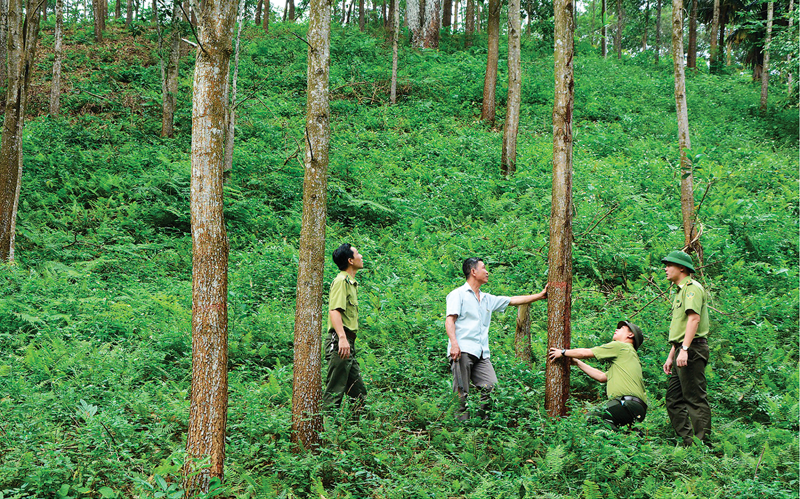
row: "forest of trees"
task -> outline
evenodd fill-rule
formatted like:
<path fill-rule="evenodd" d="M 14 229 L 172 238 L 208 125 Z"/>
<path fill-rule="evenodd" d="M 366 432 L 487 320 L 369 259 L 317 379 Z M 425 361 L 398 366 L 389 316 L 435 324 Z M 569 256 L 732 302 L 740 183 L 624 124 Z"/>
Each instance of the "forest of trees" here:
<path fill-rule="evenodd" d="M 755 2 L 631 0 L 510 0 L 304 1 L 276 6 L 262 0 L 135 1 L 0 1 L 0 41 L 4 113 L 0 160 L 0 397 L 0 498 L 165 497 L 798 497 L 798 352 L 799 206 L 798 199 L 798 9 L 793 0 Z M 664 362 L 672 294 L 659 259 L 676 248 L 691 253 L 711 299 L 711 360 L 707 371 L 714 429 L 708 446 L 680 447 L 666 415 Z M 461 260 L 481 256 L 493 274 L 487 289 L 495 295 L 529 294 L 548 285 L 547 305 L 494 316 L 489 337 L 498 380 L 490 419 L 456 422 L 444 327 L 444 296 L 462 283 Z M 563 363 L 547 362 L 546 350 L 605 344 L 622 318 L 636 321 L 646 333 L 640 356 L 651 406 L 645 422 L 620 433 L 586 424 L 586 412 L 605 399 L 603 388 Z M 364 409 L 320 413 L 323 326 L 327 318 L 327 287 L 337 271 L 329 255 L 341 242 L 351 242 L 364 255 L 365 269 L 359 276 L 360 360 L 368 392 Z"/>

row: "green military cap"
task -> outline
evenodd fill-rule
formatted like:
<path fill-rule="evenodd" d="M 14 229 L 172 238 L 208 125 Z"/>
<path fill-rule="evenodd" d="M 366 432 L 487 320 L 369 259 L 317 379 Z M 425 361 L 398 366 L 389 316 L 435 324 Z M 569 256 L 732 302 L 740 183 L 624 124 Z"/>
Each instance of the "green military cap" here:
<path fill-rule="evenodd" d="M 691 273 L 695 273 L 695 269 L 691 257 L 686 253 L 680 250 L 676 250 L 671 252 L 665 257 L 661 259 L 661 263 L 671 263 L 683 266 L 687 268 Z"/>
<path fill-rule="evenodd" d="M 618 329 L 624 325 L 627 326 L 634 335 L 634 341 L 633 346 L 637 351 L 643 341 L 643 334 L 641 328 L 634 324 L 628 321 L 620 321 L 617 326 Z"/>

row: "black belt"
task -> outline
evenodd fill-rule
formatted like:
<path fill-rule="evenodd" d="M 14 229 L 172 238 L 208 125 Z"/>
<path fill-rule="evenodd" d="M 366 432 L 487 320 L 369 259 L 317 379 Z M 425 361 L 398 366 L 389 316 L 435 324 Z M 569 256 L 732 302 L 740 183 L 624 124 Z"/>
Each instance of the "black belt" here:
<path fill-rule="evenodd" d="M 634 396 L 622 396 L 621 398 L 620 396 L 620 400 L 627 401 L 632 401 L 637 403 L 641 405 L 646 409 L 647 405 L 640 399 Z"/>
<path fill-rule="evenodd" d="M 698 338 L 694 338 L 691 344 L 702 345 L 706 345 L 708 344 L 707 339 L 708 338 L 702 337 Z M 673 342 L 673 346 L 674 345 L 678 348 L 680 348 L 682 342 Z"/>

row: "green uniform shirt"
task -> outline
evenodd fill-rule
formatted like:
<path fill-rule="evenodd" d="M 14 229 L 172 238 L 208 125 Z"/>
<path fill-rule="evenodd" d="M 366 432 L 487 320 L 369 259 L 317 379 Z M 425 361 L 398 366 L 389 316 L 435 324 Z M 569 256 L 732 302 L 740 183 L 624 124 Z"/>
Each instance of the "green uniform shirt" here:
<path fill-rule="evenodd" d="M 679 289 L 674 299 L 672 309 L 672 318 L 669 333 L 669 343 L 679 343 L 683 342 L 688 321 L 687 311 L 690 310 L 700 315 L 700 321 L 694 338 L 706 338 L 709 333 L 709 322 L 706 292 L 700 284 L 689 276 L 678 284 Z"/>
<path fill-rule="evenodd" d="M 345 271 L 340 271 L 331 284 L 328 311 L 339 310 L 342 316 L 342 323 L 344 327 L 355 333 L 358 329 L 358 316 L 357 281 Z M 328 319 L 327 330 L 333 329 L 329 317 Z"/>
<path fill-rule="evenodd" d="M 611 364 L 606 373 L 607 377 L 607 395 L 609 399 L 625 396 L 635 396 L 648 405 L 643 379 L 643 375 L 638 355 L 632 344 L 618 341 L 614 341 L 590 349 L 597 360 L 611 361 Z"/>

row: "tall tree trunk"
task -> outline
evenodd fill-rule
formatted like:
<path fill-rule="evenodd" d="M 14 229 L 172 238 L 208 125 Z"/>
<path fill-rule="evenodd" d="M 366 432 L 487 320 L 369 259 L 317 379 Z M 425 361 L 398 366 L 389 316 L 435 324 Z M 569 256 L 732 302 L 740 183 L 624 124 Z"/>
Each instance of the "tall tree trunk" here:
<path fill-rule="evenodd" d="M 475 29 L 476 33 L 480 33 L 482 28 L 482 20 L 481 13 L 483 5 L 482 4 L 482 0 L 475 0 L 476 4 L 475 12 L 476 16 L 475 25 Z"/>
<path fill-rule="evenodd" d="M 769 74 L 769 66 L 771 38 L 773 24 L 774 2 L 770 1 L 767 5 L 767 26 L 766 35 L 764 43 L 763 66 L 761 77 L 761 88 L 760 111 L 765 113 L 767 109 Z"/>
<path fill-rule="evenodd" d="M 487 64 L 484 83 L 483 94 L 483 101 L 481 115 L 481 120 L 493 123 L 495 119 L 495 95 L 499 53 L 499 26 L 500 8 L 501 4 L 500 0 L 489 0 L 489 9 L 487 26 L 488 42 Z"/>
<path fill-rule="evenodd" d="M 152 3 L 152 11 L 151 20 L 153 23 L 157 22 L 158 12 L 158 0 L 153 0 Z"/>
<path fill-rule="evenodd" d="M 289 0 L 289 20 L 294 23 L 296 14 L 295 9 L 295 5 L 294 0 Z"/>
<path fill-rule="evenodd" d="M 516 170 L 517 140 L 521 100 L 521 49 L 520 32 L 521 28 L 520 11 L 520 0 L 509 0 L 508 7 L 508 86 L 507 107 L 504 128 L 501 162 L 501 170 L 505 176 L 514 174 Z"/>
<path fill-rule="evenodd" d="M 692 242 L 696 235 L 694 224 L 693 167 L 687 152 L 691 147 L 689 131 L 688 114 L 685 84 L 685 74 L 683 58 L 683 0 L 673 0 L 672 33 L 672 53 L 674 64 L 674 88 L 679 137 L 681 181 L 681 208 L 686 247 L 688 252 L 692 250 Z"/>
<path fill-rule="evenodd" d="M 48 0 L 42 0 L 41 10 L 41 14 L 42 20 L 46 22 L 47 20 L 47 14 Z"/>
<path fill-rule="evenodd" d="M 391 7 L 389 13 L 387 13 L 387 0 L 383 0 L 381 6 L 381 17 L 383 21 L 383 25 L 385 30 L 389 29 L 390 24 L 389 20 L 387 16 L 392 15 L 390 14 L 391 10 Z"/>
<path fill-rule="evenodd" d="M 163 69 L 162 82 L 162 124 L 161 137 L 172 137 L 174 132 L 174 115 L 176 110 L 177 100 L 179 68 L 181 51 L 181 34 L 180 25 L 182 14 L 179 0 L 173 1 L 173 8 L 172 19 L 168 41 L 169 45 L 169 50 L 167 59 Z"/>
<path fill-rule="evenodd" d="M 530 308 L 530 304 L 525 304 L 518 307 L 514 341 L 514 347 L 515 357 L 525 363 L 526 365 L 531 366 L 532 362 L 531 336 L 530 331 L 531 327 Z"/>
<path fill-rule="evenodd" d="M 790 0 L 789 5 L 789 19 L 788 23 L 789 31 L 791 32 L 793 26 L 794 14 L 794 0 Z M 790 69 L 787 76 L 787 82 L 788 92 L 790 96 L 793 91 L 793 75 Z M 787 57 L 787 63 L 791 63 L 791 53 Z M 786 64 L 791 68 L 792 67 L 790 64 Z"/>
<path fill-rule="evenodd" d="M 235 127 L 239 64 L 241 31 L 245 22 L 245 0 L 240 0 L 237 14 L 238 27 L 235 40 L 234 57 L 234 67 L 233 76 L 230 82 L 230 96 L 226 95 L 225 99 L 228 104 L 226 108 L 226 125 L 225 162 L 223 170 L 225 178 L 232 173 L 233 159 L 233 154 L 235 135 Z"/>
<path fill-rule="evenodd" d="M 412 46 L 416 48 L 421 46 L 421 29 L 420 8 L 420 0 L 407 0 L 406 5 L 406 19 L 408 28 L 411 34 L 412 42 Z"/>
<path fill-rule="evenodd" d="M 643 51 L 647 50 L 648 44 L 648 32 L 650 11 L 650 7 L 649 0 L 646 0 L 645 4 L 644 21 L 644 31 L 642 39 L 642 49 Z"/>
<path fill-rule="evenodd" d="M 453 0 L 443 0 L 443 14 L 442 25 L 448 28 L 452 26 L 452 16 Z"/>
<path fill-rule="evenodd" d="M 8 57 L 8 50 L 9 12 L 9 0 L 0 0 L 0 61 L 5 61 L 5 63 L 0 62 L 0 87 L 6 87 L 6 81 L 8 77 L 8 65 L 7 61 Z"/>
<path fill-rule="evenodd" d="M 212 476 L 223 480 L 228 396 L 228 366 L 227 275 L 229 246 L 223 212 L 223 178 L 225 135 L 225 89 L 228 79 L 237 4 L 235 0 L 204 0 L 200 7 L 198 23 L 198 44 L 193 85 L 192 144 L 191 157 L 192 169 L 190 202 L 193 250 L 192 327 L 192 373 L 191 400 L 187 444 L 187 461 L 184 467 L 184 486 L 187 498 L 207 492 Z M 207 457 L 209 465 L 199 465 Z"/>
<path fill-rule="evenodd" d="M 572 214 L 573 210 L 572 189 L 572 151 L 573 147 L 572 120 L 574 101 L 574 72 L 573 67 L 574 45 L 574 5 L 572 0 L 554 0 L 555 24 L 555 96 L 553 114 L 553 180 L 550 225 L 550 245 L 548 257 L 548 348 L 569 348 L 571 339 L 572 243 Z M 566 403 L 569 396 L 570 365 L 566 362 L 547 362 L 546 370 L 545 406 L 551 418 L 566 415 Z"/>
<path fill-rule="evenodd" d="M 55 11 L 56 22 L 55 23 L 55 32 L 53 73 L 50 96 L 49 109 L 50 116 L 59 116 L 60 106 L 61 82 L 61 72 L 63 56 L 63 8 L 64 0 L 56 0 Z"/>
<path fill-rule="evenodd" d="M 710 72 L 715 73 L 719 64 L 719 47 L 718 42 L 719 26 L 720 4 L 720 0 L 714 0 L 713 5 L 712 27 L 710 37 L 710 45 L 709 66 Z"/>
<path fill-rule="evenodd" d="M 289 1 L 291 0 L 286 0 L 284 11 L 282 19 L 283 22 L 286 22 L 287 20 L 288 13 L 289 9 Z"/>
<path fill-rule="evenodd" d="M 390 97 L 392 105 L 396 104 L 397 70 L 398 72 L 398 43 L 400 26 L 399 25 L 399 0 L 393 0 L 390 5 L 392 11 L 391 15 L 392 19 L 392 45 L 393 49 L 392 64 L 392 71 Z"/>
<path fill-rule="evenodd" d="M 594 48 L 595 44 L 595 36 L 596 32 L 595 21 L 595 0 L 591 0 L 591 22 L 590 39 L 590 43 Z"/>
<path fill-rule="evenodd" d="M 103 23 L 102 4 L 102 0 L 92 0 L 92 4 L 94 21 L 94 30 L 95 42 L 99 44 L 103 42 Z"/>
<path fill-rule="evenodd" d="M 133 17 L 133 4 L 134 0 L 126 0 L 126 17 L 125 28 L 129 28 L 132 23 Z"/>
<path fill-rule="evenodd" d="M 655 64 L 659 64 L 660 51 L 662 43 L 661 37 L 662 7 L 662 0 L 657 0 L 657 7 L 656 30 L 656 41 L 655 60 Z"/>
<path fill-rule="evenodd" d="M 319 432 L 322 427 L 322 420 L 319 410 L 321 391 L 321 335 L 323 312 L 323 278 L 325 247 L 327 177 L 330 139 L 329 88 L 330 44 L 330 14 L 331 0 L 311 0 L 308 34 L 308 74 L 307 95 L 305 169 L 303 192 L 303 210 L 299 249 L 299 261 L 294 336 L 294 368 L 292 410 L 292 441 L 299 447 L 307 449 L 316 447 L 319 443 Z"/>
<path fill-rule="evenodd" d="M 691 0 L 692 6 L 690 11 L 687 61 L 687 67 L 691 69 L 696 69 L 697 51 L 697 22 L 698 0 Z"/>
<path fill-rule="evenodd" d="M 425 0 L 425 15 L 423 29 L 423 43 L 425 48 L 429 48 L 438 49 L 439 45 L 440 17 L 440 0 Z"/>
<path fill-rule="evenodd" d="M 258 0 L 258 1 L 255 14 L 255 18 L 254 22 L 257 27 L 261 22 L 261 18 L 262 8 L 264 1 L 265 0 Z"/>
<path fill-rule="evenodd" d="M 17 211 L 19 201 L 23 163 L 23 144 L 22 140 L 28 91 L 30 83 L 39 31 L 40 17 L 37 0 L 27 0 L 27 4 L 23 6 L 23 0 L 9 0 L 7 13 L 8 27 L 7 39 L 8 45 L 8 59 L 7 63 L 8 83 L 6 94 L 4 119 L 0 144 L 0 261 L 15 261 L 15 238 Z"/>
<path fill-rule="evenodd" d="M 266 0 L 265 2 L 262 23 L 262 27 L 265 33 L 269 33 L 269 26 L 271 9 L 271 5 L 269 1 L 270 0 Z"/>
<path fill-rule="evenodd" d="M 621 60 L 622 44 L 623 22 L 623 11 L 622 0 L 617 0 L 617 27 L 615 39 L 615 50 L 617 54 L 618 60 Z"/>
<path fill-rule="evenodd" d="M 115 19 L 119 20 L 122 16 L 121 11 L 121 0 L 116 0 L 115 5 Z"/>
<path fill-rule="evenodd" d="M 359 3 L 358 8 L 359 6 L 358 16 L 359 28 L 361 32 L 363 32 L 365 28 L 365 17 L 364 0 L 358 0 Z"/>
<path fill-rule="evenodd" d="M 475 31 L 475 0 L 466 0 L 466 9 L 464 22 L 465 28 L 465 46 L 470 47 L 473 42 L 473 38 Z"/>
<path fill-rule="evenodd" d="M 603 58 L 607 58 L 607 21 L 606 17 L 607 9 L 607 0 L 601 0 L 601 18 L 602 22 L 601 35 L 601 54 Z"/>

